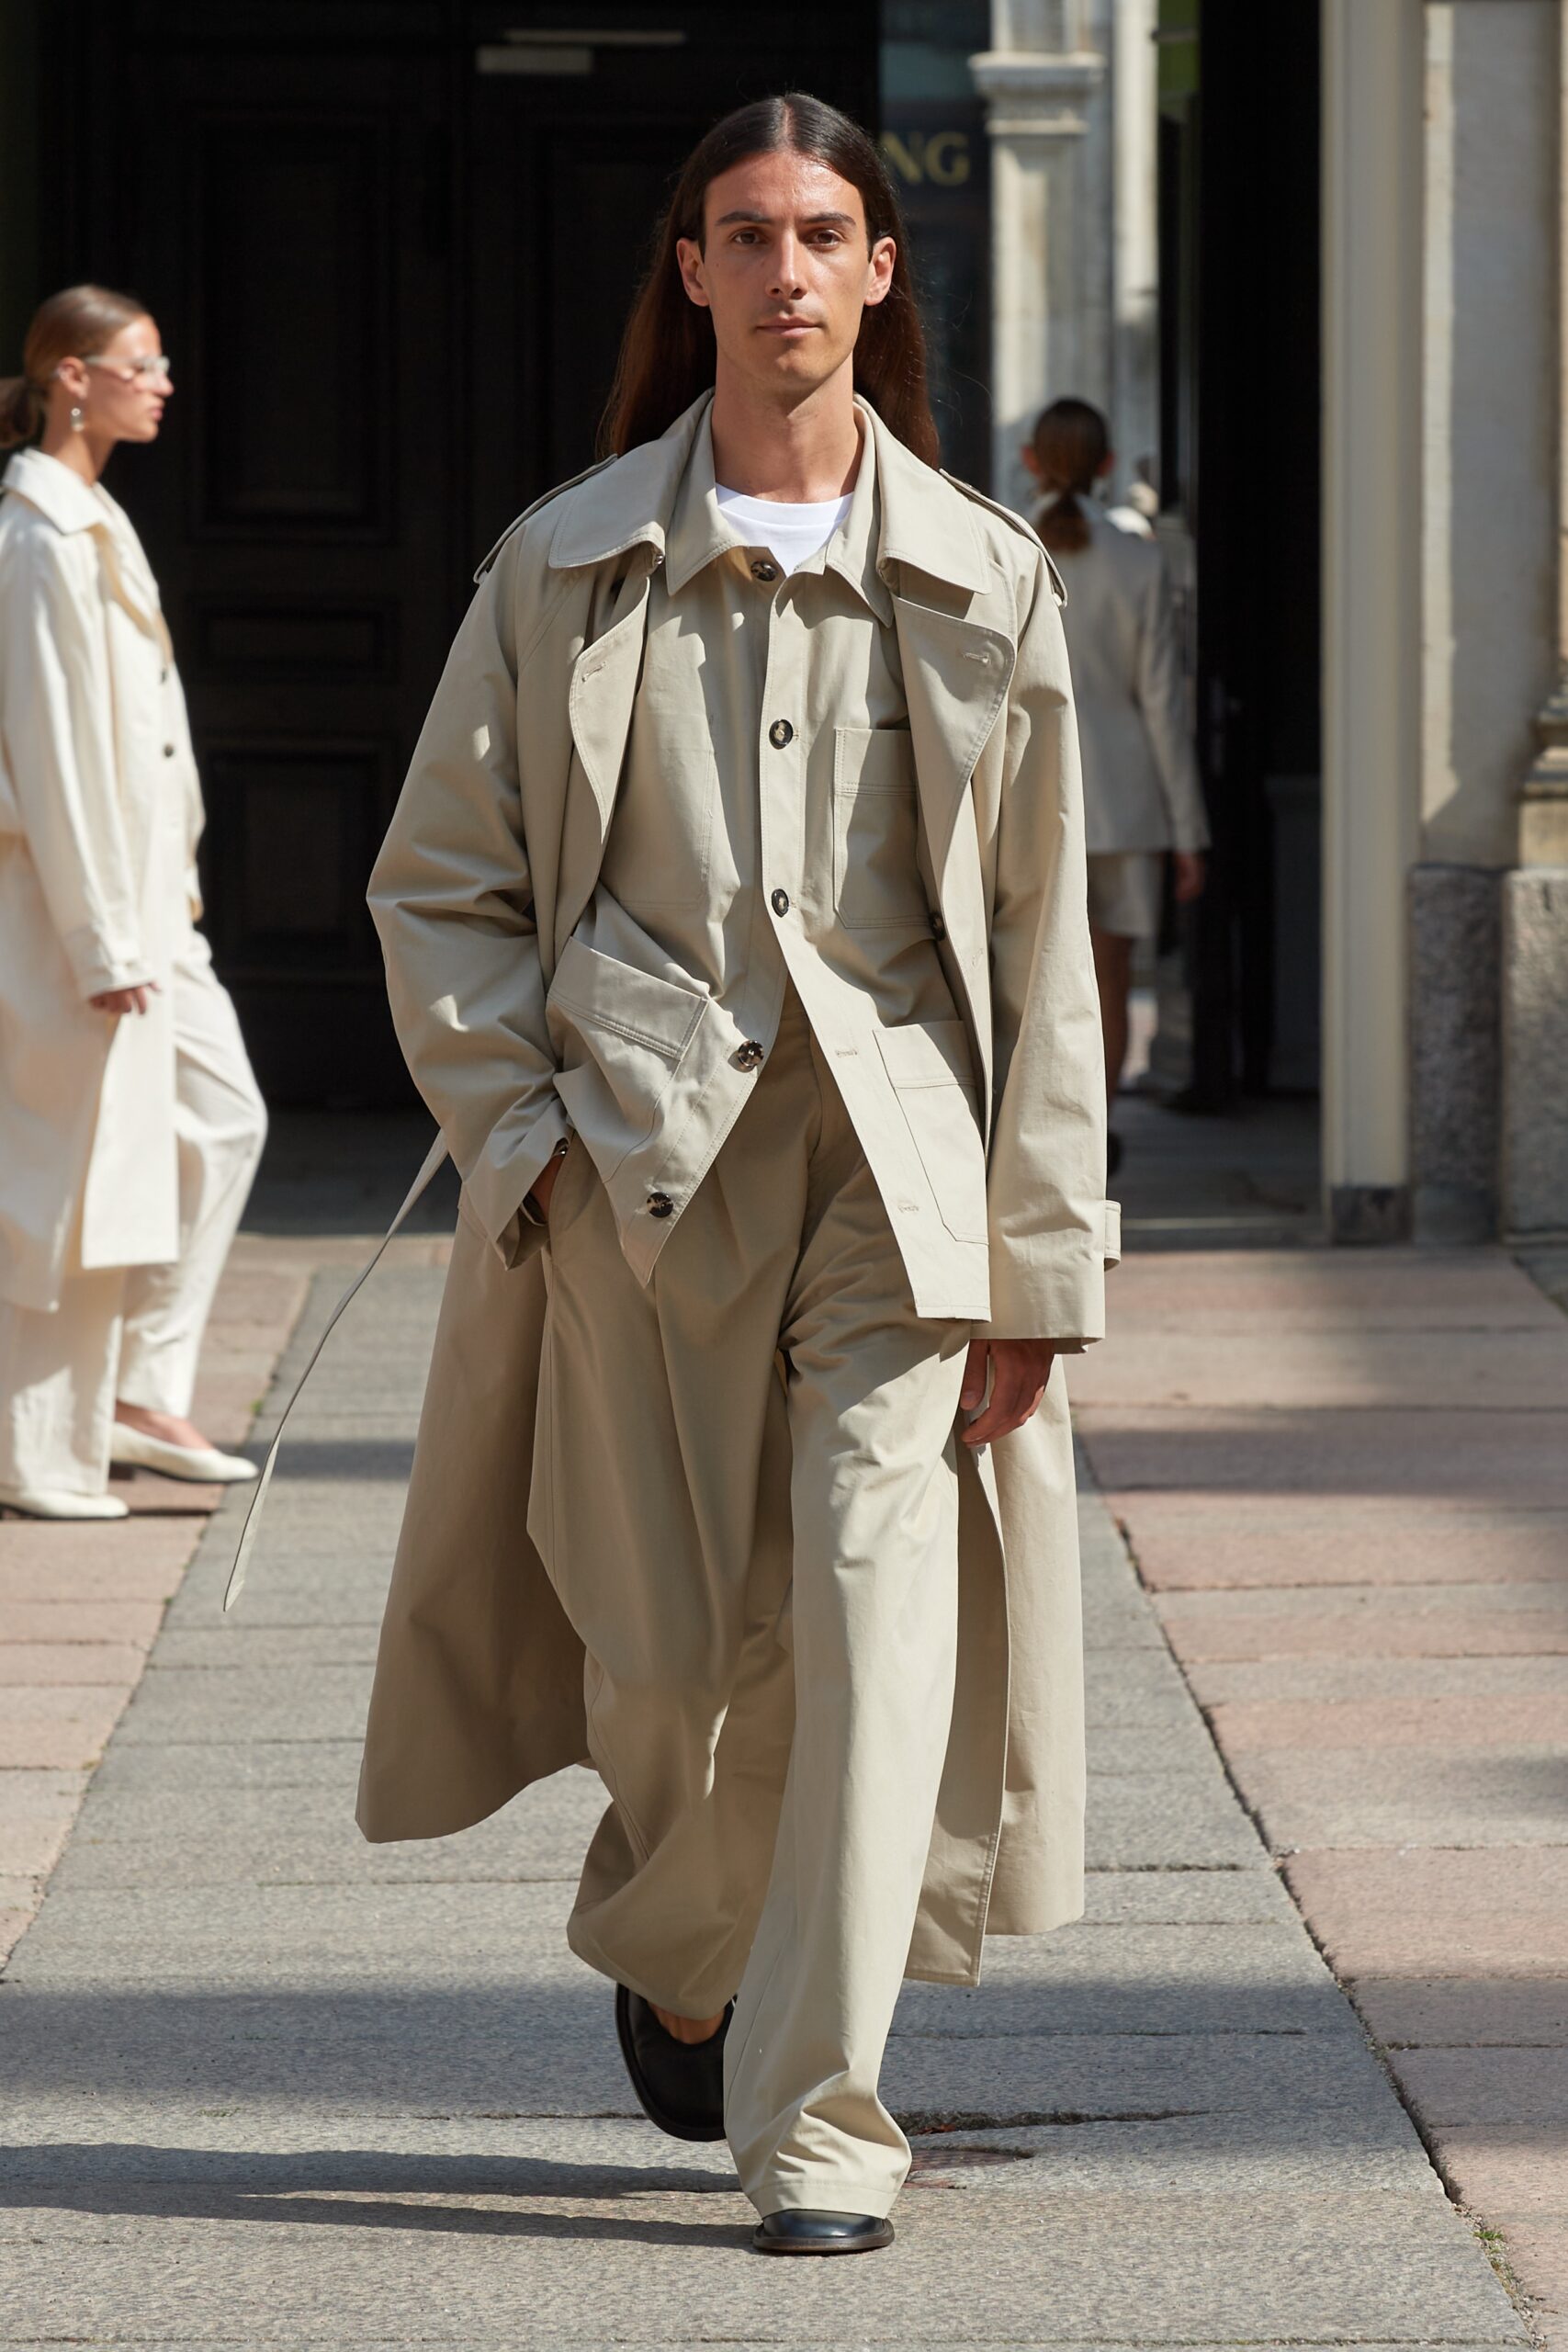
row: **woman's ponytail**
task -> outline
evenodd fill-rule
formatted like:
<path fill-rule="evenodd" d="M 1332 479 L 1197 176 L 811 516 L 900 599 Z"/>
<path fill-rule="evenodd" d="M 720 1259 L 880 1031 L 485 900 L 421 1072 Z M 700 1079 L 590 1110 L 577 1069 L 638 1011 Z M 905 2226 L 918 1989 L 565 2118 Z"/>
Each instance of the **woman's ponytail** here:
<path fill-rule="evenodd" d="M 41 423 L 44 404 L 28 378 L 24 375 L 0 381 L 0 448 L 7 448 L 32 440 Z"/>
<path fill-rule="evenodd" d="M 1052 553 L 1077 553 L 1088 545 L 1092 533 L 1081 501 L 1089 495 L 1110 447 L 1108 428 L 1101 413 L 1087 402 L 1067 397 L 1050 404 L 1037 419 L 1032 439 L 1042 490 L 1054 501 L 1036 519 L 1035 527 L 1042 541 Z"/>

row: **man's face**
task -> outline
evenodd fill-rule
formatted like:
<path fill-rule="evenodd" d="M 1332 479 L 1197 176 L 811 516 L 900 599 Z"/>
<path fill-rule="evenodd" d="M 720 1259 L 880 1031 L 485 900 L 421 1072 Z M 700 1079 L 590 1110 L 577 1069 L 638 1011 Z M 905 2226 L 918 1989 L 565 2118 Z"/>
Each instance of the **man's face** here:
<path fill-rule="evenodd" d="M 859 191 L 823 164 L 792 152 L 757 154 L 714 179 L 705 195 L 704 243 L 682 238 L 677 247 L 682 279 L 691 300 L 710 310 L 720 359 L 757 388 L 804 394 L 825 381 L 852 358 L 864 308 L 886 299 L 897 249 L 886 237 L 869 249 L 863 205 Z"/>

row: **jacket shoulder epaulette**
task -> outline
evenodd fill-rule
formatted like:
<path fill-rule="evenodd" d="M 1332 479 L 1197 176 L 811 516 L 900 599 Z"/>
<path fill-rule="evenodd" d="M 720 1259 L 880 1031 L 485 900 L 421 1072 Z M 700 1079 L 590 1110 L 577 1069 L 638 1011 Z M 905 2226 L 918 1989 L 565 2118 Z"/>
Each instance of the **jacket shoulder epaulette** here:
<path fill-rule="evenodd" d="M 598 461 L 545 492 L 508 524 L 472 576 L 477 584 L 492 567 L 507 540 L 534 516 L 558 498 L 618 461 L 615 456 L 612 456 Z"/>
<path fill-rule="evenodd" d="M 1017 511 L 984 494 L 971 484 L 943 469 L 942 477 L 955 489 L 1018 533 L 1043 558 L 1057 605 L 1065 605 L 1067 599 L 1066 584 L 1055 560 L 1028 519 Z"/>

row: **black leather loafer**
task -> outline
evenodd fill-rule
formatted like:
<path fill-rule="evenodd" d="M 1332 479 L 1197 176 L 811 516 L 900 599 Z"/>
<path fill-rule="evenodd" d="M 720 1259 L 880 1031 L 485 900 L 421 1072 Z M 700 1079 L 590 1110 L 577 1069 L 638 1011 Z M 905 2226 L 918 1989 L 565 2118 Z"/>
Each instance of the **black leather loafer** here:
<path fill-rule="evenodd" d="M 895 2232 L 891 2221 L 882 2217 L 810 2209 L 790 2209 L 765 2217 L 753 2233 L 752 2245 L 756 2251 L 771 2255 L 825 2256 L 869 2252 L 884 2247 L 894 2242 Z"/>
<path fill-rule="evenodd" d="M 723 2052 L 733 2004 L 727 2005 L 722 2024 L 706 2041 L 693 2045 L 680 2041 L 661 2026 L 649 2003 L 624 1986 L 616 1986 L 615 2018 L 620 2047 L 636 2096 L 648 2118 L 668 2135 L 689 2142 L 717 2142 L 724 2137 L 723 2099 Z"/>

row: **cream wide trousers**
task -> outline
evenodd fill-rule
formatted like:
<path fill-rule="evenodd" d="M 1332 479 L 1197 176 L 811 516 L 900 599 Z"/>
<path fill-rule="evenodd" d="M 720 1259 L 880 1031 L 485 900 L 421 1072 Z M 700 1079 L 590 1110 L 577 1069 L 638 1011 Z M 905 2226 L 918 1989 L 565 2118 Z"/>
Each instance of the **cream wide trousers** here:
<path fill-rule="evenodd" d="M 568 1940 L 589 1964 L 675 2013 L 702 2018 L 737 2001 L 727 2046 L 725 2127 L 745 2191 L 763 2215 L 790 2206 L 886 2214 L 908 2171 L 908 2143 L 878 2097 L 878 2076 L 916 1917 L 952 1713 L 956 1640 L 958 1504 L 953 1427 L 970 1325 L 918 1318 L 886 1210 L 794 990 L 754 1091 L 644 1287 L 624 1261 L 604 1188 L 580 1144 L 566 1157 L 550 1202 L 547 1315 L 529 1531 L 585 1649 L 589 1748 L 612 1799 L 587 1857 Z"/>
<path fill-rule="evenodd" d="M 265 1111 L 246 1056 L 231 1001 L 213 973 L 207 941 L 192 929 L 174 959 L 172 981 L 175 1051 L 180 1255 L 173 1263 L 67 1273 L 56 1310 L 42 1314 L 0 1301 L 0 1488 L 101 1495 L 107 1485 L 111 1428 L 116 1399 L 181 1418 L 189 1414 L 200 1345 L 214 1294 L 260 1159 L 266 1130 Z"/>

